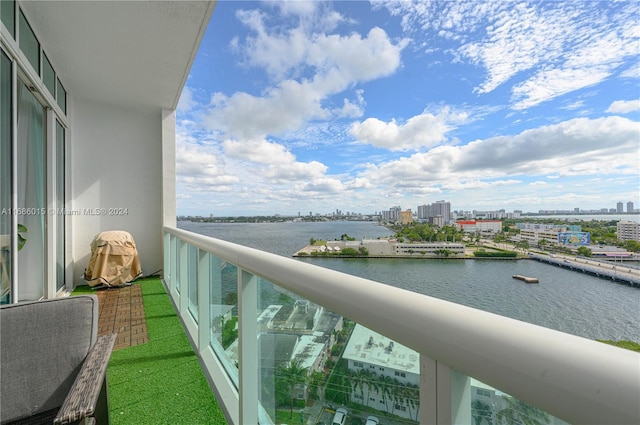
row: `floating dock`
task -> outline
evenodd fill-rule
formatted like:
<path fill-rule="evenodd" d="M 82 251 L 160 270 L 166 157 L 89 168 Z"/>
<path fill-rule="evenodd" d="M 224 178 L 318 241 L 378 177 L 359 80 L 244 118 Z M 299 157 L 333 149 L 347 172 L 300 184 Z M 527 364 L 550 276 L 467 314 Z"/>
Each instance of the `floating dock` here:
<path fill-rule="evenodd" d="M 530 277 L 519 275 L 513 275 L 512 277 L 515 279 L 521 280 L 529 284 L 535 283 L 539 283 L 539 279 L 538 278 Z"/>

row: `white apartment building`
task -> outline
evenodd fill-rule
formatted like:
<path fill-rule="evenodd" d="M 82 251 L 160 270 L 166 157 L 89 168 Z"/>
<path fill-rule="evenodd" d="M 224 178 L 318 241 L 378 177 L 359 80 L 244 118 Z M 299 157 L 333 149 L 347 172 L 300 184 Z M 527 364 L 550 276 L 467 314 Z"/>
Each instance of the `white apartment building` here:
<path fill-rule="evenodd" d="M 422 205 L 418 206 L 417 212 L 417 216 L 419 220 L 428 221 L 434 224 L 439 225 L 443 225 L 447 223 L 451 220 L 451 204 L 447 201 L 442 200 L 436 202 L 429 205 Z M 434 222 L 434 218 L 438 217 L 439 215 L 441 218 L 438 222 L 443 224 L 438 224 Z"/>
<path fill-rule="evenodd" d="M 348 369 L 354 373 L 353 385 L 351 393 L 351 401 L 385 412 L 390 413 L 406 418 L 415 419 L 417 414 L 418 405 L 406 395 L 406 391 L 401 390 L 410 387 L 418 387 L 420 380 L 420 357 L 418 353 L 380 334 L 360 325 L 356 325 L 343 354 L 343 359 L 347 359 Z"/>
<path fill-rule="evenodd" d="M 464 220 L 456 222 L 457 226 L 467 233 L 498 233 L 502 231 L 502 220 Z"/>
<path fill-rule="evenodd" d="M 537 245 L 539 241 L 543 239 L 549 242 L 558 242 L 558 236 L 560 232 L 565 230 L 557 228 L 555 229 L 520 229 L 520 235 L 521 239 L 527 240 L 531 244 Z"/>
<path fill-rule="evenodd" d="M 382 219 L 387 221 L 390 222 L 395 222 L 399 220 L 399 216 L 401 211 L 401 207 L 399 206 L 394 206 L 388 210 L 384 211 L 381 212 Z"/>
<path fill-rule="evenodd" d="M 620 241 L 625 241 L 629 240 L 640 241 L 640 223 L 632 221 L 624 220 L 620 220 L 617 224 L 617 236 Z"/>
<path fill-rule="evenodd" d="M 361 241 L 327 241 L 327 250 L 339 251 L 345 248 L 351 248 L 357 250 L 362 247 L 366 248 L 370 256 L 395 256 L 428 255 L 432 256 L 436 255 L 440 255 L 442 250 L 447 250 L 453 255 L 459 254 L 464 256 L 465 250 L 465 245 L 461 243 L 447 242 L 429 242 L 401 243 L 394 239 L 366 239 Z M 317 248 L 322 250 L 323 246 Z"/>
<path fill-rule="evenodd" d="M 444 250 L 450 251 L 450 254 L 457 255 L 464 255 L 465 251 L 465 245 L 461 243 L 445 242 L 419 242 L 415 243 L 399 243 L 395 244 L 395 255 L 439 255 Z"/>

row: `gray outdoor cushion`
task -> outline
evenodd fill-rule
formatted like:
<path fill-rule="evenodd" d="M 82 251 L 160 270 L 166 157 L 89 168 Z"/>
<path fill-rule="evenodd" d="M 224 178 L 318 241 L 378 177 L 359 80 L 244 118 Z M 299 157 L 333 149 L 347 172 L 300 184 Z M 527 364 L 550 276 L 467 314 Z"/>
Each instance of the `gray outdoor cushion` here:
<path fill-rule="evenodd" d="M 87 354 L 97 339 L 98 321 L 98 298 L 92 295 L 80 296 L 0 306 L 0 407 L 0 421 L 4 422 L 34 415 L 61 406 L 74 381 Z"/>

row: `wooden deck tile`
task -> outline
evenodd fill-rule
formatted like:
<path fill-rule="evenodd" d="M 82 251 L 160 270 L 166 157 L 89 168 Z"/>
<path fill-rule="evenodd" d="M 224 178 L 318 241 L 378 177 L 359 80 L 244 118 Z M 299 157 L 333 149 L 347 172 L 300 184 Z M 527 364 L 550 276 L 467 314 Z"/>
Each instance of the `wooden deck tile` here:
<path fill-rule="evenodd" d="M 96 294 L 99 300 L 99 324 L 98 335 L 103 335 L 116 332 L 118 336 L 115 343 L 114 350 L 125 348 L 132 346 L 147 343 L 148 339 L 145 314 L 143 305 L 142 292 L 141 288 L 139 284 L 128 286 L 98 290 Z"/>

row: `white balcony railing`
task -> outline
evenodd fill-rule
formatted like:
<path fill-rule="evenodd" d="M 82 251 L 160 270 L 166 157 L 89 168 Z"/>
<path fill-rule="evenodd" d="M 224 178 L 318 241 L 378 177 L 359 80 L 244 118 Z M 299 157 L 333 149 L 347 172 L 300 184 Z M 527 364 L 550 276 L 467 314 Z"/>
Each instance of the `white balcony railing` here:
<path fill-rule="evenodd" d="M 640 424 L 640 354 L 630 351 L 408 291 L 283 257 L 170 227 L 164 227 L 164 259 L 165 283 L 187 330 L 214 384 L 218 399 L 233 424 L 271 423 L 260 397 L 260 370 L 262 360 L 258 358 L 257 339 L 259 328 L 257 317 L 260 312 L 261 282 L 265 281 L 299 298 L 308 300 L 390 338 L 420 354 L 420 378 L 419 423 L 469 423 L 472 416 L 468 393 L 470 376 L 567 422 L 585 424 Z M 220 288 L 225 284 L 225 268 L 233 268 L 238 304 L 233 306 L 238 318 L 237 367 L 219 341 L 215 314 L 225 305 Z"/>

